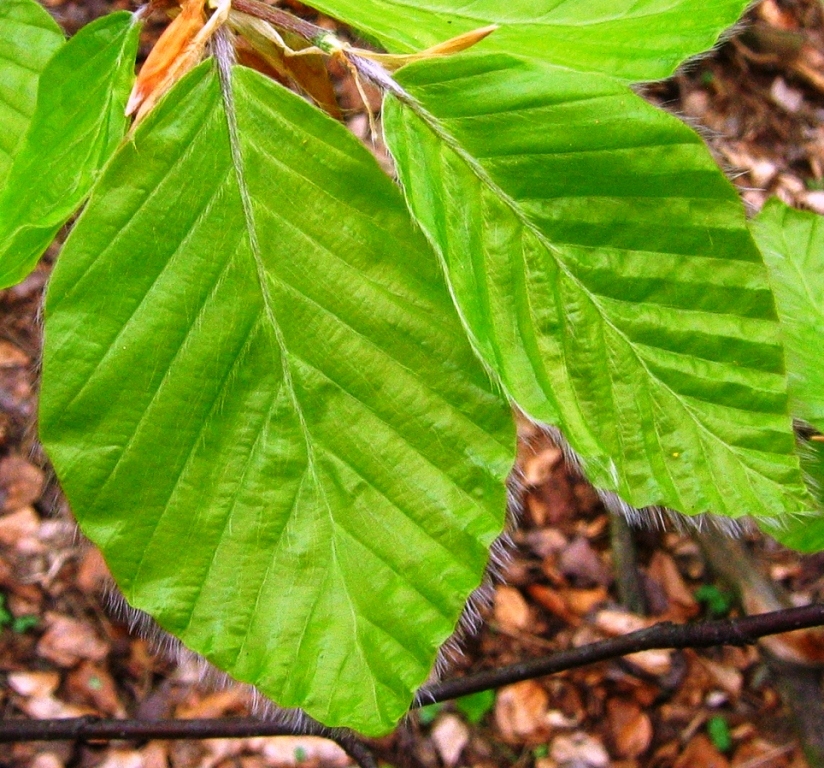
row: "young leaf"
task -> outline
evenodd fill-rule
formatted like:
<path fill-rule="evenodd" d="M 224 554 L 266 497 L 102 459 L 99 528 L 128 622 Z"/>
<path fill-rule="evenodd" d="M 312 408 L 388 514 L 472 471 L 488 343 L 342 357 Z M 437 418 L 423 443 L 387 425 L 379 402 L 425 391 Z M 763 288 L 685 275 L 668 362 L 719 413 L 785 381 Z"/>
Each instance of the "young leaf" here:
<path fill-rule="evenodd" d="M 503 481 L 515 456 L 512 416 L 467 343 L 435 256 L 411 223 L 399 192 L 366 150 L 342 127 L 293 94 L 241 66 L 225 77 L 226 98 L 208 61 L 174 88 L 112 160 L 64 249 L 49 287 L 40 421 L 42 438 L 82 528 L 100 547 L 128 600 L 236 678 L 252 683 L 283 706 L 300 706 L 328 725 L 347 725 L 369 734 L 386 733 L 404 713 L 487 565 L 489 546 L 502 529 L 506 499 Z"/>
<path fill-rule="evenodd" d="M 784 338 L 793 416 L 808 422 L 824 432 L 824 366 L 821 359 L 824 346 L 824 218 L 814 213 L 796 210 L 773 198 L 765 206 L 751 226 L 768 268 Z"/>
<path fill-rule="evenodd" d="M 25 135 L 35 108 L 39 78 L 48 61 L 64 42 L 63 34 L 48 12 L 36 0 L 0 0 L 0 93 L 0 187 L 4 183 L 9 170 Z"/>
<path fill-rule="evenodd" d="M 348 23 L 377 40 L 390 51 L 401 53 L 415 52 L 486 25 L 497 24 L 501 27 L 482 44 L 485 51 L 508 52 L 542 60 L 578 70 L 600 72 L 630 81 L 652 80 L 667 77 L 685 59 L 714 45 L 720 34 L 740 17 L 749 3 L 744 0 L 622 0 L 607 2 L 600 0 L 507 0 L 486 0 L 470 3 L 459 0 L 316 0 L 312 6 Z"/>
<path fill-rule="evenodd" d="M 778 514 L 809 509 L 788 416 L 783 354 L 767 274 L 747 228 L 738 198 L 693 130 L 646 103 L 616 81 L 495 54 L 416 65 L 400 72 L 399 80 L 423 105 L 413 108 L 390 100 L 385 115 L 386 134 L 412 211 L 441 256 L 462 315 L 482 358 L 498 373 L 509 395 L 531 418 L 561 426 L 596 486 L 613 490 L 634 507 L 665 506 L 690 514 L 710 511 L 729 516 Z"/>
<path fill-rule="evenodd" d="M 52 59 L 44 71 L 31 127 L 0 195 L 0 288 L 19 282 L 32 269 L 59 229 L 82 203 L 102 167 L 117 147 L 127 128 L 124 108 L 132 82 L 140 28 L 132 14 L 121 12 L 103 17 L 81 29 Z"/>
<path fill-rule="evenodd" d="M 792 412 L 794 416 L 824 432 L 824 372 L 821 361 L 821 351 L 824 346 L 824 218 L 816 214 L 792 209 L 777 199 L 771 199 L 751 225 L 768 267 L 782 329 L 787 361 Z M 789 518 L 779 526 L 762 526 L 763 530 L 785 545 L 801 551 L 816 552 L 824 549 L 824 513 L 820 509 L 817 516 Z M 806 442 L 801 451 L 802 463 L 811 489 L 824 508 L 824 443 L 815 440 Z"/>

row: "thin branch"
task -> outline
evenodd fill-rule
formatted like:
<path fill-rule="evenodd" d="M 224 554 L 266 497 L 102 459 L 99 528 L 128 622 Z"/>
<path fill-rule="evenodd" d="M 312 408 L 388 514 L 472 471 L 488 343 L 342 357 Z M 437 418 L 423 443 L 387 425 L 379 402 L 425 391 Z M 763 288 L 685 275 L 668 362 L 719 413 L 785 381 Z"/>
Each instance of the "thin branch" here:
<path fill-rule="evenodd" d="M 639 631 L 546 656 L 448 681 L 437 683 L 421 688 L 415 700 L 415 706 L 442 701 L 526 680 L 533 679 L 628 655 L 640 651 L 711 647 L 721 645 L 748 645 L 765 636 L 824 625 L 824 603 L 751 616 L 681 625 L 664 622 Z"/>
<path fill-rule="evenodd" d="M 205 719 L 127 720 L 105 719 L 88 716 L 77 718 L 42 720 L 27 720 L 19 719 L 0 721 L 0 743 L 28 741 L 103 741 L 124 740 L 135 741 L 175 739 L 243 738 L 269 736 L 316 736 L 334 741 L 362 768 L 378 768 L 371 753 L 351 730 L 339 728 L 329 728 L 301 713 L 291 722 L 244 717 Z"/>
<path fill-rule="evenodd" d="M 663 623 L 629 634 L 527 661 L 423 687 L 416 697 L 413 707 L 449 699 L 614 659 L 643 650 L 697 648 L 725 645 L 748 645 L 765 636 L 824 625 L 824 603 L 740 618 L 681 625 Z M 364 768 L 374 767 L 374 759 L 351 731 L 327 728 L 309 719 L 294 724 L 251 718 L 137 721 L 133 720 L 108 720 L 87 717 L 61 720 L 7 720 L 0 723 L 0 742 L 75 740 L 133 740 L 185 738 L 193 739 L 289 735 L 316 735 L 334 740 Z"/>
<path fill-rule="evenodd" d="M 232 9 L 263 20 L 269 22 L 279 30 L 294 33 L 308 42 L 314 44 L 319 39 L 329 34 L 329 30 L 297 17 L 282 9 L 271 6 L 258 0 L 232 0 Z"/>

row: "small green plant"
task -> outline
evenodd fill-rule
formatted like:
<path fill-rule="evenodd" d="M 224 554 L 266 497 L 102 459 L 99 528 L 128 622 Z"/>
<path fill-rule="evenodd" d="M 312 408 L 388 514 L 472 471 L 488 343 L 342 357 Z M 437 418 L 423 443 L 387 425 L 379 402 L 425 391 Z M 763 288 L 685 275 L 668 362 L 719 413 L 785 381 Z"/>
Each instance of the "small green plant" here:
<path fill-rule="evenodd" d="M 469 723 L 474 725 L 480 723 L 489 712 L 493 709 L 495 702 L 495 691 L 487 690 L 466 696 L 460 697 L 455 700 L 455 707 L 466 719 Z"/>
<path fill-rule="evenodd" d="M 430 704 L 419 708 L 417 714 L 420 723 L 426 726 L 431 724 L 436 720 L 438 715 L 444 707 L 444 703 L 438 703 Z"/>
<path fill-rule="evenodd" d="M 8 628 L 13 632 L 17 634 L 23 634 L 34 628 L 38 625 L 39 621 L 38 617 L 33 615 L 25 615 L 16 617 L 10 612 L 6 606 L 6 597 L 0 592 L 0 630 Z"/>
<path fill-rule="evenodd" d="M 728 724 L 723 716 L 712 716 L 707 723 L 707 732 L 714 746 L 721 752 L 728 752 L 732 749 L 733 743 Z"/>
<path fill-rule="evenodd" d="M 697 601 L 705 606 L 706 610 L 710 617 L 717 618 L 726 616 L 732 608 L 733 602 L 732 596 L 727 592 L 720 589 L 716 585 L 706 584 L 700 587 L 695 591 L 694 596 Z"/>
<path fill-rule="evenodd" d="M 325 723 L 385 734 L 402 717 L 487 569 L 490 548 L 505 526 L 507 476 L 516 456 L 511 406 L 562 432 L 597 488 L 628 505 L 753 518 L 799 549 L 824 548 L 819 502 L 806 487 L 800 461 L 820 472 L 819 442 L 798 450 L 791 419 L 804 420 L 813 439 L 824 426 L 824 384 L 804 351 L 820 349 L 822 257 L 819 219 L 770 204 L 751 231 L 738 197 L 693 129 L 644 102 L 629 85 L 668 76 L 684 59 L 711 46 L 745 9 L 746 0 L 644 0 L 614 4 L 528 0 L 468 5 L 457 0 L 318 0 L 312 3 L 392 53 L 378 55 L 258 0 L 187 1 L 133 84 L 141 14 L 115 13 L 89 25 L 68 41 L 35 0 L 0 0 L 0 286 L 22 280 L 68 218 L 83 207 L 51 277 L 46 304 L 40 426 L 42 439 L 82 529 L 101 549 L 125 597 L 194 650 L 285 706 L 300 706 Z M 383 131 L 397 170 L 397 183 L 339 122 L 325 63 L 329 58 L 384 92 Z M 235 59 L 239 39 L 263 69 L 293 83 L 330 114 Z"/>

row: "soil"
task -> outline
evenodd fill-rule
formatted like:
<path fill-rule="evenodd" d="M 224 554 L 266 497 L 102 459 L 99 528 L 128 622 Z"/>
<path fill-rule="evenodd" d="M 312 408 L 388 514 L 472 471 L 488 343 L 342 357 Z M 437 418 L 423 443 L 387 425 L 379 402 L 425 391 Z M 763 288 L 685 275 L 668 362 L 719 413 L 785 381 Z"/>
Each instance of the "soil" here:
<path fill-rule="evenodd" d="M 213 691 L 200 684 L 197 666 L 172 662 L 107 614 L 100 592 L 108 577 L 101 555 L 77 534 L 71 515 L 37 440 L 35 428 L 42 292 L 58 248 L 54 246 L 24 283 L 0 293 L 0 710 L 2 717 L 40 719 L 91 714 L 107 717 L 218 717 L 248 713 L 250 704 L 242 688 Z M 561 766 L 796 768 L 806 765 L 786 702 L 782 698 L 763 649 L 727 647 L 703 651 L 655 652 L 503 688 L 494 694 L 428 708 L 409 717 L 392 736 L 372 743 L 378 757 L 390 765 L 429 768 L 516 766 L 542 768 Z M 642 613 L 627 611 L 615 582 L 610 517 L 591 487 L 565 464 L 560 450 L 544 435 L 524 425 L 520 459 L 528 484 L 511 560 L 479 632 L 463 642 L 450 674 L 492 667 L 617 634 L 663 619 L 680 622 L 740 612 L 732 587 L 718 577 L 695 534 L 657 529 L 634 532 Z M 773 194 L 791 204 L 824 214 L 824 13 L 818 0 L 765 0 L 753 8 L 734 36 L 710 55 L 688 65 L 672 79 L 643 88 L 643 95 L 698 127 L 753 213 Z M 346 757 L 332 743 L 310 738 L 253 739 L 97 744 L 65 743 L 0 745 L 1 768 L 252 768 L 281 765 L 348 765 Z M 741 539 L 760 572 L 796 606 L 824 599 L 824 554 L 802 557 L 753 532 Z M 69 33 L 113 7 L 131 7 L 123 0 L 48 0 L 48 8 Z M 338 71 L 335 82 L 349 126 L 364 139 L 369 125 L 355 86 Z M 141 56 L 145 56 L 163 26 L 159 15 L 146 26 Z M 824 661 L 824 641 L 813 633 L 806 650 L 808 662 Z M 331 26 L 295 2 L 284 2 L 290 8 Z M 780 654 L 788 646 L 780 640 L 769 649 Z M 824 697 L 814 695 L 809 706 L 821 708 Z"/>

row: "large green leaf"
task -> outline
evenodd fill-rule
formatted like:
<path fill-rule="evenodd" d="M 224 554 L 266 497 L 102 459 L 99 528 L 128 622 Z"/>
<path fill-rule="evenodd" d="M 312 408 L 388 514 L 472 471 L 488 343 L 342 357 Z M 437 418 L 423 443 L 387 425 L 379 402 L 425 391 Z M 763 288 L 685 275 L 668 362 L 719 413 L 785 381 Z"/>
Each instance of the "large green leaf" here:
<path fill-rule="evenodd" d="M 459 0 L 314 0 L 312 6 L 343 20 L 377 40 L 389 50 L 402 53 L 420 50 L 468 31 L 491 24 L 500 24 L 500 29 L 483 43 L 484 50 L 514 53 L 581 70 L 600 72 L 631 81 L 653 80 L 668 76 L 685 59 L 713 46 L 721 33 L 738 19 L 748 4 L 745 0 L 570 0 L 482 0 L 470 3 Z"/>
<path fill-rule="evenodd" d="M 82 528 L 102 549 L 127 599 L 231 675 L 254 684 L 283 706 L 300 706 L 328 725 L 348 725 L 369 734 L 387 732 L 403 714 L 487 565 L 489 545 L 501 531 L 505 506 L 504 478 L 514 458 L 512 417 L 467 343 L 435 257 L 413 226 L 396 187 L 349 132 L 296 96 L 247 69 L 233 70 L 235 110 L 225 111 L 217 76 L 208 61 L 178 85 L 109 164 L 59 259 L 48 293 L 41 415 L 41 435 Z"/>
<path fill-rule="evenodd" d="M 54 56 L 43 72 L 36 108 L 27 137 L 14 162 L 0 197 L 0 288 L 17 283 L 32 269 L 59 229 L 83 201 L 102 167 L 114 151 L 125 133 L 128 124 L 124 109 L 134 76 L 134 65 L 139 37 L 139 25 L 132 14 L 120 12 L 102 18 L 85 27 Z"/>
<path fill-rule="evenodd" d="M 39 78 L 48 61 L 64 42 L 63 34 L 56 23 L 40 4 L 33 0 L 0 0 L 0 184 L 4 183 L 8 171 L 25 135 L 35 108 Z"/>
<path fill-rule="evenodd" d="M 796 210 L 775 199 L 771 199 L 751 225 L 768 267 L 782 329 L 787 361 L 792 412 L 794 416 L 824 432 L 824 366 L 820 355 L 824 345 L 824 218 L 814 213 Z M 821 551 L 824 547 L 824 514 L 819 510 L 818 516 L 790 518 L 779 527 L 762 526 L 765 531 L 787 546 L 806 552 Z M 802 449 L 802 463 L 811 489 L 824 508 L 824 443 L 814 440 L 805 443 Z"/>
<path fill-rule="evenodd" d="M 696 134 L 677 120 L 653 108 L 615 81 L 501 55 L 469 56 L 406 68 L 399 79 L 423 105 L 413 109 L 392 99 L 386 109 L 386 132 L 411 209 L 443 260 L 461 313 L 482 357 L 500 376 L 507 392 L 533 418 L 559 426 L 583 458 L 590 478 L 636 507 L 662 505 L 690 514 L 710 511 L 726 515 L 777 515 L 809 508 L 788 416 L 782 347 L 766 270 L 748 231 L 739 200 Z"/>
<path fill-rule="evenodd" d="M 768 267 L 784 336 L 793 415 L 824 431 L 824 365 L 821 360 L 824 347 L 824 218 L 814 213 L 796 210 L 773 198 L 765 206 L 753 223 L 753 230 Z"/>

